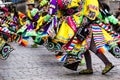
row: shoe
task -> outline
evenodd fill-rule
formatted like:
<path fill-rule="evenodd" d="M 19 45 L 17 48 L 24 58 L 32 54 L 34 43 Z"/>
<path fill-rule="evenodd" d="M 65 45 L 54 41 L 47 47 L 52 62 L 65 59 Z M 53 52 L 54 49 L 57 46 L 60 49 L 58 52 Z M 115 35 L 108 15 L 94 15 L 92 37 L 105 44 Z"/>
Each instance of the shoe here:
<path fill-rule="evenodd" d="M 107 65 L 102 72 L 103 75 L 107 73 L 113 68 L 114 68 L 114 64 L 113 66 L 111 62 L 110 64 Z"/>
<path fill-rule="evenodd" d="M 32 46 L 31 44 L 31 48 L 38 48 L 38 45 L 37 44 L 33 44 Z"/>
<path fill-rule="evenodd" d="M 93 74 L 93 70 L 91 69 L 87 69 L 80 71 L 79 74 Z"/>

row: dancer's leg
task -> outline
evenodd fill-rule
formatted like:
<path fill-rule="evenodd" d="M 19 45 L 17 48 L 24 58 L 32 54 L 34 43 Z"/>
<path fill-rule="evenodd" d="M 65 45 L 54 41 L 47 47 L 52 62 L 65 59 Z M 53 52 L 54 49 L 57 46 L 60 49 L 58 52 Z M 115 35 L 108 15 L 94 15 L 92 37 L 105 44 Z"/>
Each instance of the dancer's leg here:
<path fill-rule="evenodd" d="M 95 45 L 94 40 L 92 38 L 91 43 L 90 50 L 92 51 L 104 62 L 105 66 L 111 63 L 104 54 L 105 53 L 98 53 L 98 52 Z"/>
<path fill-rule="evenodd" d="M 93 72 L 92 65 L 91 56 L 89 50 L 88 50 L 84 53 L 86 64 L 87 69 L 80 71 L 79 74 L 92 74 Z"/>
<path fill-rule="evenodd" d="M 86 64 L 87 69 L 91 69 L 92 71 L 92 65 L 91 56 L 89 50 L 88 50 L 84 53 Z"/>
<path fill-rule="evenodd" d="M 91 45 L 90 50 L 91 50 L 102 60 L 105 65 L 105 67 L 103 71 L 102 70 L 102 74 L 104 74 L 110 71 L 114 66 L 112 64 L 107 58 L 104 54 L 105 53 L 99 53 L 95 47 L 95 44 L 93 38 L 91 41 Z"/>

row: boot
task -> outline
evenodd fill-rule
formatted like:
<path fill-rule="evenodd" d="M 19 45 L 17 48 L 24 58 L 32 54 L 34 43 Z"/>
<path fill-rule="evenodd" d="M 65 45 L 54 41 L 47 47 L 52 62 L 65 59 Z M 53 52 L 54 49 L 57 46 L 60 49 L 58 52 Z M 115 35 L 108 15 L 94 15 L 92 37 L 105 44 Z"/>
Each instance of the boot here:
<path fill-rule="evenodd" d="M 107 65 L 102 72 L 103 75 L 107 73 L 112 69 L 114 68 L 114 65 L 111 63 Z"/>
<path fill-rule="evenodd" d="M 93 74 L 93 70 L 91 69 L 87 69 L 80 71 L 79 74 Z"/>
<path fill-rule="evenodd" d="M 32 48 L 38 48 L 38 45 L 36 44 L 31 45 Z"/>

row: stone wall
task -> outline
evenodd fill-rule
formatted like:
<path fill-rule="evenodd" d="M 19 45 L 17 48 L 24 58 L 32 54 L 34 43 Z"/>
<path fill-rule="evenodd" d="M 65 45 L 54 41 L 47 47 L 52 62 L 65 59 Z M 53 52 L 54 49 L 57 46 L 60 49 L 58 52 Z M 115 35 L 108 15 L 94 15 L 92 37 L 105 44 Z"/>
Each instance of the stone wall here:
<path fill-rule="evenodd" d="M 115 13 L 118 9 L 119 7 L 120 9 L 120 0 L 118 1 L 110 1 L 110 5 L 111 11 L 114 15 Z"/>
<path fill-rule="evenodd" d="M 120 0 L 101 0 L 106 3 L 110 6 L 111 12 L 111 13 L 115 14 L 115 12 L 116 12 L 119 7 L 120 9 Z"/>
<path fill-rule="evenodd" d="M 18 8 L 16 9 L 24 13 L 26 12 L 26 3 L 24 2 L 20 3 L 18 3 L 14 5 Z"/>

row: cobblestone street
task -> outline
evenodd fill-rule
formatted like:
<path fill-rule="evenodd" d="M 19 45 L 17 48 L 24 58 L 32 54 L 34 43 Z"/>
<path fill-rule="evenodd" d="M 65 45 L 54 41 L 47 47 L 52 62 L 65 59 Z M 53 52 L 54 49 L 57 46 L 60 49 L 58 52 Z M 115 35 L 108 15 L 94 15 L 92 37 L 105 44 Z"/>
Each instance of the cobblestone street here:
<path fill-rule="evenodd" d="M 26 48 L 22 47 L 23 46 L 18 46 L 18 44 L 14 43 L 11 44 L 14 46 L 15 50 L 14 50 L 6 61 L 0 60 L 0 80 L 120 80 L 120 68 L 119 63 L 120 65 L 120 60 L 115 58 L 109 54 L 107 54 L 107 55 L 112 62 L 116 65 L 114 69 L 111 70 L 111 72 L 105 75 L 101 75 L 101 72 L 104 67 L 103 63 L 92 53 L 92 57 L 94 70 L 94 74 L 92 75 L 79 75 L 78 72 L 83 69 L 85 68 L 85 64 L 84 66 L 79 66 L 79 68 L 77 72 L 76 71 L 72 71 L 67 69 L 62 66 L 62 63 L 58 62 L 55 58 L 54 53 L 48 52 L 43 46 L 39 46 L 39 48 L 35 49 L 30 48 L 30 46 Z"/>

